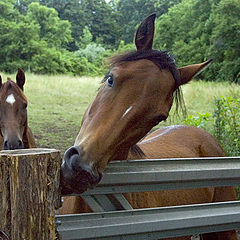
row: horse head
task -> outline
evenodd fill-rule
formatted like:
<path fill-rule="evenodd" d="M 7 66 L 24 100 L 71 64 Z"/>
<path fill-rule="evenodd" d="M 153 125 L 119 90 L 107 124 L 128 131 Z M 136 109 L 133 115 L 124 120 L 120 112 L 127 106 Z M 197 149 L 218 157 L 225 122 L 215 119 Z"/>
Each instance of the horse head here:
<path fill-rule="evenodd" d="M 160 122 L 167 119 L 174 99 L 174 94 L 179 90 L 179 86 L 187 83 L 197 74 L 210 64 L 211 60 L 198 64 L 177 68 L 174 58 L 165 51 L 152 50 L 154 34 L 154 23 L 156 15 L 154 14 L 144 20 L 140 25 L 135 35 L 135 41 L 136 51 L 120 55 L 112 58 L 110 70 L 105 77 L 102 85 L 97 95 L 86 111 L 82 121 L 81 128 L 73 146 L 66 151 L 61 168 L 61 176 L 63 188 L 62 193 L 83 193 L 87 188 L 92 187 L 100 181 L 102 173 L 108 163 L 113 160 L 122 159 L 126 159 L 130 149 L 156 125 Z"/>
<path fill-rule="evenodd" d="M 3 83 L 0 75 L 0 133 L 3 138 L 3 149 L 6 150 L 20 149 L 24 148 L 23 137 L 27 127 L 27 99 L 23 92 L 23 88 L 25 81 L 25 75 L 22 69 L 18 69 L 18 72 L 16 76 L 16 83 L 9 79 L 4 83 Z"/>

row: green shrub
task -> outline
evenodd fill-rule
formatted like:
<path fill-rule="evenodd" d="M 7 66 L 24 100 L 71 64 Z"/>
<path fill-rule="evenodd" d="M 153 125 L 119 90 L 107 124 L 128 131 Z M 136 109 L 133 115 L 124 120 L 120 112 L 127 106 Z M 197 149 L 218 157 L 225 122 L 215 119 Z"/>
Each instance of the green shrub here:
<path fill-rule="evenodd" d="M 240 156 L 240 98 L 228 97 L 222 97 L 215 100 L 215 108 L 213 114 L 207 113 L 200 113 L 196 116 L 191 115 L 186 118 L 185 121 L 188 125 L 202 128 L 213 134 L 219 142 L 229 156 Z"/>
<path fill-rule="evenodd" d="M 85 57 L 87 58 L 89 62 L 95 62 L 100 59 L 103 55 L 105 51 L 105 48 L 98 44 L 91 42 L 93 43 L 88 44 L 85 49 L 79 49 L 76 53 L 77 56 L 81 57 Z"/>
<path fill-rule="evenodd" d="M 121 40 L 118 47 L 116 51 L 116 53 L 119 53 L 117 54 L 122 53 L 128 51 L 135 50 L 135 45 L 133 43 L 125 44 L 126 43 L 122 40 Z"/>
<path fill-rule="evenodd" d="M 85 63 L 86 70 L 86 74 L 84 75 L 94 76 L 99 75 L 103 75 L 105 71 L 104 63 L 104 59 L 110 55 L 111 53 L 111 51 L 110 50 L 106 50 L 102 45 L 91 42 L 83 49 L 80 49 L 74 53 L 75 57 L 81 61 L 84 59 L 88 62 Z"/>
<path fill-rule="evenodd" d="M 215 102 L 215 110 L 213 115 L 214 121 L 214 134 L 229 156 L 236 156 L 240 155 L 240 98 L 226 97 L 227 98 L 221 97 L 223 98 L 216 99 Z"/>
<path fill-rule="evenodd" d="M 189 125 L 203 128 L 208 131 L 212 133 L 216 138 L 224 149 L 228 156 L 240 156 L 240 98 L 228 97 L 222 97 L 215 100 L 215 107 L 213 115 L 206 113 L 202 114 L 198 113 L 198 116 L 193 116 L 191 115 L 186 118 L 185 122 Z M 240 186 L 236 187 L 237 194 L 237 198 L 240 199 Z M 213 131 L 210 127 L 212 124 L 213 121 Z"/>
<path fill-rule="evenodd" d="M 64 73 L 66 72 L 62 65 L 62 53 L 53 48 L 48 48 L 50 49 L 45 49 L 40 53 L 39 54 L 32 57 L 32 61 L 30 64 L 31 67 L 30 68 L 31 72 L 42 74 L 46 73 L 51 74 Z"/>
<path fill-rule="evenodd" d="M 197 127 L 202 128 L 208 131 L 210 130 L 209 127 L 209 122 L 212 121 L 212 115 L 209 113 L 197 113 L 197 116 L 190 115 L 185 119 L 185 123 L 189 124 L 188 125 Z"/>

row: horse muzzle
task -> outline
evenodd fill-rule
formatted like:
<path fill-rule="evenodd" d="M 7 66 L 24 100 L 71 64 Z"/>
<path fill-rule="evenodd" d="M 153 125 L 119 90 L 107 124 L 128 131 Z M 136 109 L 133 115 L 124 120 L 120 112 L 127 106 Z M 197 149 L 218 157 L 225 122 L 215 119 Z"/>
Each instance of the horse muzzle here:
<path fill-rule="evenodd" d="M 3 149 L 6 150 L 22 149 L 24 148 L 24 146 L 23 141 L 19 139 L 12 140 L 8 139 L 10 140 L 5 140 L 3 144 Z"/>
<path fill-rule="evenodd" d="M 85 191 L 89 188 L 93 188 L 101 179 L 102 175 L 100 174 L 96 174 L 89 165 L 84 163 L 82 160 L 81 154 L 81 150 L 77 147 L 70 147 L 65 153 L 63 162 L 61 166 L 61 191 L 62 195 L 73 194 L 71 193 L 79 194 L 83 193 Z"/>

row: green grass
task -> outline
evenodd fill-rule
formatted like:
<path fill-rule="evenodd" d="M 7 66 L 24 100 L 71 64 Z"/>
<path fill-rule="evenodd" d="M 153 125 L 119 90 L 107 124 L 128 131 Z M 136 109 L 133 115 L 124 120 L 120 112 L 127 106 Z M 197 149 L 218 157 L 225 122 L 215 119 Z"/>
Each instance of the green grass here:
<path fill-rule="evenodd" d="M 35 136 L 38 147 L 55 148 L 64 151 L 73 144 L 76 137 L 79 131 L 82 117 L 88 106 L 95 96 L 100 85 L 102 77 L 81 77 L 59 76 L 34 75 L 26 72 L 25 93 L 29 101 L 28 110 L 28 118 L 29 124 Z M 240 96 L 240 86 L 234 85 L 230 85 L 227 83 L 219 83 L 196 81 L 195 81 L 183 87 L 183 93 L 185 101 L 189 114 L 195 115 L 197 112 L 201 113 L 208 112 L 212 113 L 214 105 L 214 98 L 221 96 Z M 183 117 L 177 118 L 171 117 L 165 122 L 160 124 L 159 126 L 174 124 L 183 124 Z M 14 75 L 1 74 L 4 82 L 8 76 L 15 80 Z M 173 116 L 172 111 L 171 112 L 171 116 Z"/>
<path fill-rule="evenodd" d="M 214 107 L 214 98 L 218 98 L 221 96 L 227 97 L 225 96 L 239 97 L 240 95 L 240 86 L 235 84 L 230 84 L 226 82 L 219 82 L 221 83 L 212 82 L 194 81 L 189 84 L 185 86 L 184 85 L 183 92 L 184 98 L 185 100 L 188 113 L 194 115 L 199 112 L 199 113 L 212 112 Z"/>

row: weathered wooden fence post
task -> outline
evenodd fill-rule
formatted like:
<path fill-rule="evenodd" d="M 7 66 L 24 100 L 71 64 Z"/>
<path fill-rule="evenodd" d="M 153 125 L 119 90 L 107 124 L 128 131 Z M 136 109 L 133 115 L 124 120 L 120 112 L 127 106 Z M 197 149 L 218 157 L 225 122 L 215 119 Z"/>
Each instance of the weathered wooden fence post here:
<path fill-rule="evenodd" d="M 51 149 L 22 149 L 24 150 L 4 151 L 0 151 L 0 239 L 19 240 L 54 240 L 58 239 L 55 232 L 55 218 L 54 220 L 55 209 L 60 207 L 60 200 L 59 185 L 61 157 L 59 151 Z"/>

